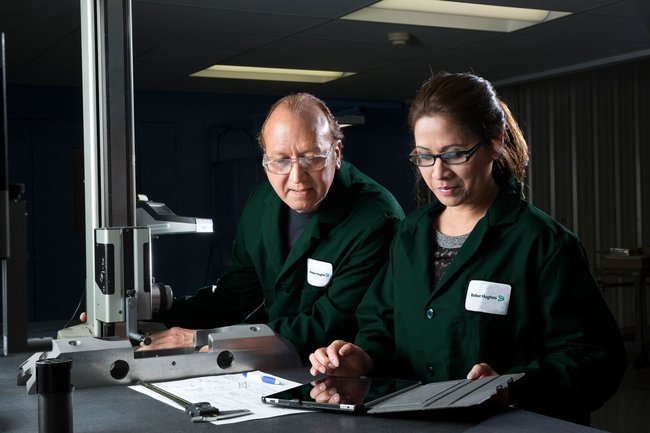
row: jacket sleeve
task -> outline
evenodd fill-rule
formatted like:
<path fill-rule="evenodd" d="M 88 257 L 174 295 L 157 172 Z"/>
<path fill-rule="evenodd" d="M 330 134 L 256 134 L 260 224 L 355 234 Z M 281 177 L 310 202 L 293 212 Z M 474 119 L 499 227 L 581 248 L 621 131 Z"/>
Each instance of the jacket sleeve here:
<path fill-rule="evenodd" d="M 514 402 L 526 408 L 566 418 L 579 411 L 590 412 L 601 406 L 617 389 L 626 366 L 626 356 L 619 330 L 590 272 L 582 246 L 575 237 L 566 238 L 542 268 L 538 282 L 540 317 L 541 356 L 527 365 L 513 368 L 510 372 L 525 371 L 525 377 L 514 384 L 512 395 Z"/>
<path fill-rule="evenodd" d="M 373 369 L 370 373 L 374 376 L 395 376 L 390 373 L 396 362 L 396 352 L 394 326 L 394 277 L 393 246 L 388 260 L 374 280 L 357 309 L 357 319 L 359 326 L 359 332 L 355 339 L 355 344 L 364 349 L 373 360 Z"/>
<path fill-rule="evenodd" d="M 320 289 L 303 289 L 313 291 L 310 296 L 303 292 L 301 302 L 305 307 L 296 315 L 279 317 L 269 322 L 269 326 L 293 343 L 303 357 L 318 348 L 328 345 L 334 339 L 352 340 L 357 330 L 355 311 L 373 278 L 379 271 L 386 260 L 388 247 L 393 236 L 394 226 L 398 219 L 382 215 L 382 223 L 374 226 L 361 242 L 357 243 L 353 251 L 349 252 L 339 266 L 325 292 Z"/>
<path fill-rule="evenodd" d="M 256 273 L 246 247 L 243 224 L 240 224 L 233 248 L 233 263 L 229 271 L 220 277 L 215 286 L 209 286 L 201 289 L 195 294 L 174 300 L 171 310 L 158 315 L 156 319 L 162 321 L 167 326 L 179 326 L 191 329 L 206 329 L 246 322 L 266 322 L 266 315 L 263 306 L 263 293 Z"/>

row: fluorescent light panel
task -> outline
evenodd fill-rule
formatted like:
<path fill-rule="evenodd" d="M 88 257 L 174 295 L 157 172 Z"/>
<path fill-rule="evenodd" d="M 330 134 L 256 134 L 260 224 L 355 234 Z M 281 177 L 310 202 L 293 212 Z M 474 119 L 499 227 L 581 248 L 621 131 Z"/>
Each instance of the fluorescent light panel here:
<path fill-rule="evenodd" d="M 352 72 L 292 69 L 241 66 L 229 65 L 215 65 L 204 70 L 191 74 L 191 76 L 200 77 L 234 79 L 261 80 L 298 82 L 319 83 L 323 83 L 350 76 L 356 74 Z"/>
<path fill-rule="evenodd" d="M 365 124 L 365 116 L 356 114 L 338 115 L 335 114 L 335 118 L 340 127 L 341 128 L 345 128 L 351 126 L 357 125 L 361 125 Z"/>
<path fill-rule="evenodd" d="M 564 12 L 525 8 L 497 6 L 473 3 L 457 2 L 438 0 L 383 0 L 368 7 L 342 17 L 342 19 L 376 22 L 383 22 L 412 25 L 505 32 L 510 32 L 568 15 L 571 12 Z"/>

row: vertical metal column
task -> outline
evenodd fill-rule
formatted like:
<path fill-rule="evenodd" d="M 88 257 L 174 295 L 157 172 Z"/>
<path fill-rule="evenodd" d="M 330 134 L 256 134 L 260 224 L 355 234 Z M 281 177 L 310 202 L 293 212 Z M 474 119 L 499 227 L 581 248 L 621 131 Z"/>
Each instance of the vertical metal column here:
<path fill-rule="evenodd" d="M 3 285 L 6 289 L 3 293 L 3 331 L 4 335 L 3 348 L 4 354 L 23 352 L 36 347 L 33 340 L 31 345 L 27 333 L 28 290 L 27 283 L 27 265 L 28 261 L 27 244 L 27 214 L 25 201 L 19 198 L 9 203 L 11 235 L 10 253 L 5 261 L 3 258 L 3 267 L 6 262 L 9 273 L 6 273 L 7 269 L 3 269 Z"/>
<path fill-rule="evenodd" d="M 88 325 L 92 334 L 98 337 L 113 335 L 114 330 L 101 325 L 117 321 L 111 317 L 96 317 L 95 310 L 101 293 L 94 285 L 95 244 L 94 233 L 97 227 L 135 226 L 135 158 L 134 139 L 131 0 L 81 0 L 82 64 L 84 116 L 84 151 L 86 262 L 86 286 Z"/>
<path fill-rule="evenodd" d="M 25 248 L 26 228 L 24 222 L 26 218 L 24 202 L 22 202 L 22 219 L 20 209 L 14 213 L 14 205 L 10 203 L 8 169 L 8 144 L 6 96 L 5 55 L 5 44 L 4 33 L 0 33 L 0 288 L 2 292 L 3 332 L 3 355 L 24 351 L 28 348 L 27 337 L 27 258 Z M 13 230 L 13 241 L 11 241 L 11 235 L 10 226 Z"/>
<path fill-rule="evenodd" d="M 3 267 L 10 252 L 9 215 L 9 192 L 8 169 L 8 134 L 6 128 L 7 124 L 6 89 L 5 58 L 5 40 L 4 33 L 0 33 L 0 135 L 0 258 L 3 262 Z"/>

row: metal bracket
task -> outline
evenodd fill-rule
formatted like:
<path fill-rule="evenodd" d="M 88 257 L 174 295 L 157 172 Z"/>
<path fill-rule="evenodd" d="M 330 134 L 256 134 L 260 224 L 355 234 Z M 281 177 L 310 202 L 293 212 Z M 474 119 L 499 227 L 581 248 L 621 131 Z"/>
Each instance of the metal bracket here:
<path fill-rule="evenodd" d="M 41 359 L 63 357 L 72 359 L 71 382 L 77 389 L 111 385 L 128 385 L 139 381 L 148 382 L 163 381 L 209 375 L 227 374 L 259 369 L 264 370 L 297 367 L 301 365 L 300 358 L 292 346 L 276 334 L 265 324 L 237 325 L 214 329 L 209 336 L 209 352 L 196 352 L 194 348 L 186 348 L 150 351 L 135 351 L 129 340 L 108 340 L 89 337 L 54 339 L 51 351 L 34 354 L 21 365 L 17 381 L 19 385 L 25 385 L 29 395 L 35 393 L 35 362 Z"/>

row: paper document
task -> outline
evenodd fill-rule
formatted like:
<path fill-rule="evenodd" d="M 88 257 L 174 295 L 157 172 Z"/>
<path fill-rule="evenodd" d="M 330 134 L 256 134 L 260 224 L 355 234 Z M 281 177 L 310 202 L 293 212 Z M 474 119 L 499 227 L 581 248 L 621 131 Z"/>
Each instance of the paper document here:
<path fill-rule="evenodd" d="M 172 381 L 155 383 L 155 385 L 177 396 L 194 403 L 208 401 L 212 406 L 224 411 L 228 410 L 249 409 L 251 414 L 235 418 L 213 421 L 214 425 L 221 425 L 245 421 L 299 413 L 308 413 L 304 410 L 272 407 L 261 402 L 260 397 L 301 385 L 299 383 L 291 381 L 266 373 L 256 371 L 246 377 L 241 373 L 224 375 L 208 376 Z M 130 388 L 168 404 L 183 411 L 183 407 L 163 396 L 140 385 L 135 385 Z M 278 379 L 281 384 L 269 383 L 259 378 L 271 376 Z"/>

